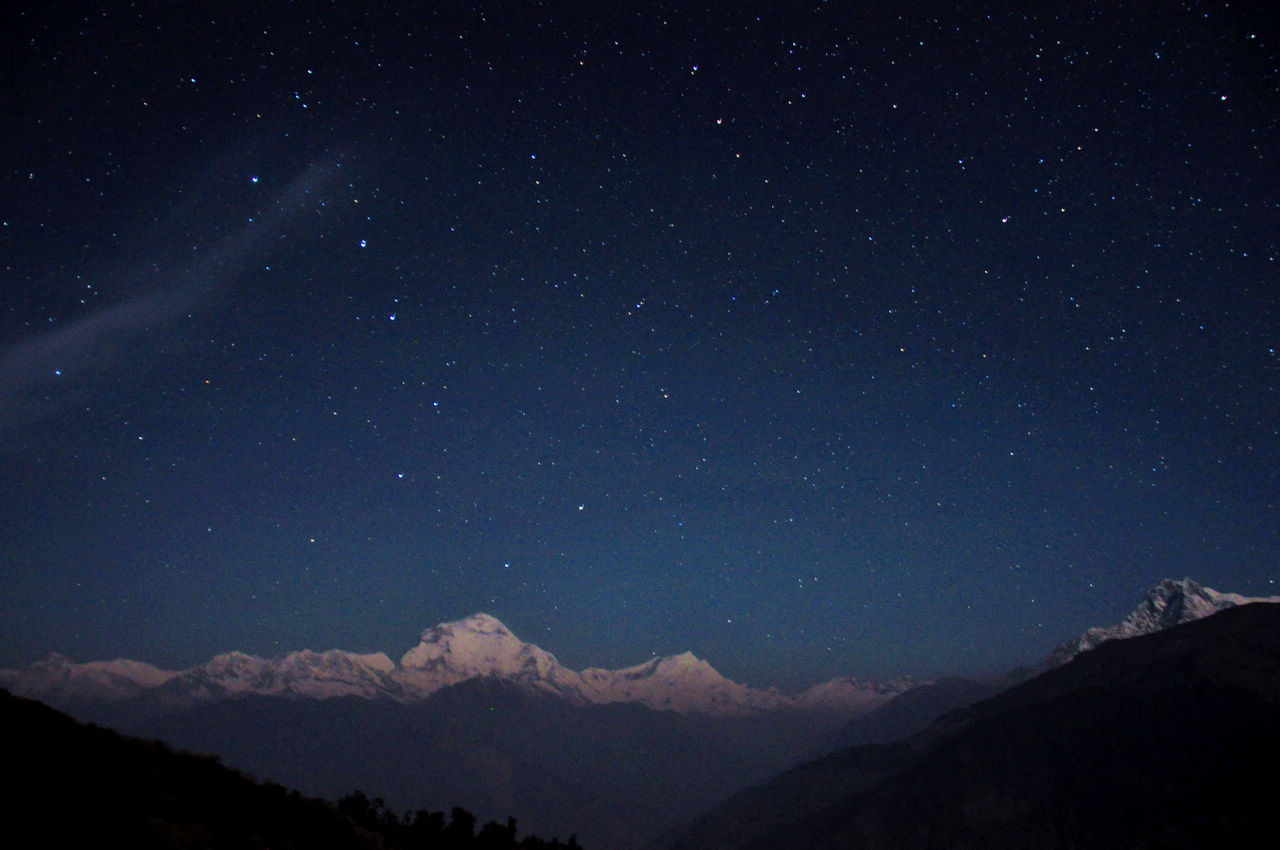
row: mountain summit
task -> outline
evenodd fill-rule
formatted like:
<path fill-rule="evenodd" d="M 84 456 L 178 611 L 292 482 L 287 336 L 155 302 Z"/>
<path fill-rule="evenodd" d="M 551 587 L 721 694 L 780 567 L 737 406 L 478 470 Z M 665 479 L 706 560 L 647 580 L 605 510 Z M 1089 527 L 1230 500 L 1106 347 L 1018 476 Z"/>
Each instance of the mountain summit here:
<path fill-rule="evenodd" d="M 1237 594 L 1220 592 L 1201 585 L 1189 578 L 1179 580 L 1165 579 L 1150 590 L 1143 601 L 1121 622 L 1113 626 L 1091 628 L 1078 638 L 1064 643 L 1054 650 L 1046 664 L 1051 667 L 1064 664 L 1079 654 L 1093 649 L 1106 641 L 1130 638 L 1164 630 L 1180 624 L 1198 620 L 1228 608 L 1255 602 L 1280 602 L 1280 596 L 1266 597 L 1247 597 Z"/>
<path fill-rule="evenodd" d="M 425 696 L 447 686 L 479 677 L 499 678 L 581 702 L 581 679 L 579 674 L 561 665 L 554 655 L 533 644 L 520 641 L 499 619 L 484 613 L 479 613 L 455 622 L 440 624 L 423 632 L 418 644 L 403 655 L 395 676 L 409 693 Z"/>

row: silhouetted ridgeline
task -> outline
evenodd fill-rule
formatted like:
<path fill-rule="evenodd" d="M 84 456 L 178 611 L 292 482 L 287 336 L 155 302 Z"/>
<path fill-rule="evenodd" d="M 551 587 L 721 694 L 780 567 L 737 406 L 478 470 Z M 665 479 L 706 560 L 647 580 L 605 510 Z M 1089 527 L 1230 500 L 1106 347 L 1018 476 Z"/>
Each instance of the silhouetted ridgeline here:
<path fill-rule="evenodd" d="M 1108 642 L 1062 666 L 943 718 L 916 735 L 894 744 L 851 747 L 795 768 L 764 784 L 739 793 L 661 843 L 664 850 L 804 850 L 966 848 L 993 850 L 1177 848 L 1268 847 L 1274 844 L 1275 808 L 1280 789 L 1280 605 L 1255 602 L 1146 636 Z"/>
<path fill-rule="evenodd" d="M 59 847 L 208 848 L 270 847 L 279 850 L 337 850 L 373 848 L 388 850 L 531 850 L 578 847 L 574 838 L 565 843 L 532 837 L 517 839 L 515 821 L 477 826 L 474 814 L 456 807 L 450 815 L 421 811 L 399 817 L 357 791 L 336 804 L 300 795 L 277 784 L 256 782 L 208 757 L 178 752 L 160 743 L 141 740 L 77 721 L 44 705 L 0 691 L 0 726 L 6 733 L 5 767 L 11 783 L 1 808 L 12 835 L 23 825 L 41 846 Z"/>

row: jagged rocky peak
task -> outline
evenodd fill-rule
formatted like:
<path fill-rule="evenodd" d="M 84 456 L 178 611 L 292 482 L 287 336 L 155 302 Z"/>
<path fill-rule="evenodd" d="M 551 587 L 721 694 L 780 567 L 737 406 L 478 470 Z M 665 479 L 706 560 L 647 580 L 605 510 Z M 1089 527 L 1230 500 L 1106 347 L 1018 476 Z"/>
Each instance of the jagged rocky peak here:
<path fill-rule="evenodd" d="M 1218 610 L 1224 595 L 1203 586 L 1188 577 L 1179 580 L 1165 579 L 1149 590 L 1143 601 L 1126 619 L 1136 624 L 1172 625 L 1185 620 L 1199 619 Z"/>
<path fill-rule="evenodd" d="M 445 632 L 452 633 L 466 632 L 482 634 L 492 634 L 515 638 L 510 629 L 496 617 L 483 612 L 479 612 L 459 620 L 439 624 L 423 632 L 423 638 L 430 634 Z"/>
<path fill-rule="evenodd" d="M 503 643 L 523 643 L 497 617 L 484 613 L 478 613 L 459 620 L 440 623 L 423 631 L 420 636 L 418 647 L 425 645 L 433 645 L 447 646 L 482 643 L 486 641 L 494 644 Z"/>
<path fill-rule="evenodd" d="M 1202 618 L 1227 608 L 1256 601 L 1274 601 L 1276 597 L 1262 598 L 1253 598 L 1231 593 L 1220 592 L 1201 585 L 1189 578 L 1179 580 L 1165 579 L 1150 590 L 1142 605 L 1129 616 L 1136 623 L 1150 623 L 1164 628 Z"/>
<path fill-rule="evenodd" d="M 441 623 L 423 632 L 417 645 L 404 654 L 401 661 L 402 667 L 417 668 L 436 666 L 441 662 L 462 663 L 498 664 L 521 655 L 531 655 L 533 650 L 543 651 L 520 640 L 497 618 L 484 613 L 479 613 L 457 621 Z"/>
<path fill-rule="evenodd" d="M 1225 609 L 1255 602 L 1280 603 L 1280 596 L 1266 597 L 1249 597 L 1238 594 L 1221 592 L 1202 585 L 1189 578 L 1177 579 L 1164 579 L 1149 590 L 1141 603 L 1121 622 L 1111 626 L 1090 628 L 1078 638 L 1060 645 L 1048 658 L 1048 666 L 1056 666 L 1065 663 L 1077 655 L 1095 648 L 1106 641 L 1154 633 L 1180 624 L 1204 618 Z"/>

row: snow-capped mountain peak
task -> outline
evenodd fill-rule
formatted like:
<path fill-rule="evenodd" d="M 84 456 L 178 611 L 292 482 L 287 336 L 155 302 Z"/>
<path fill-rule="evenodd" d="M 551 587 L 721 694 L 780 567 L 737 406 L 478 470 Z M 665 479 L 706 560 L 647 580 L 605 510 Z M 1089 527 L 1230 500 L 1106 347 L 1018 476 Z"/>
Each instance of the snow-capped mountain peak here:
<path fill-rule="evenodd" d="M 774 690 L 756 690 L 725 678 L 710 664 L 688 651 L 674 656 L 656 657 L 638 665 L 617 670 L 588 668 L 580 674 L 592 702 L 639 702 L 662 710 L 716 714 L 768 711 L 797 707 L 790 699 Z"/>
<path fill-rule="evenodd" d="M 533 645 L 522 642 L 496 617 L 480 613 L 455 622 L 441 623 L 423 632 L 417 645 L 403 655 L 400 664 L 402 668 L 421 670 L 442 670 L 447 668 L 476 675 L 519 675 L 534 672 L 545 672 L 559 665 L 554 656 Z"/>
<path fill-rule="evenodd" d="M 1184 623 L 1204 618 L 1227 608 L 1255 602 L 1280 602 L 1280 596 L 1266 597 L 1247 597 L 1239 594 L 1222 592 L 1203 586 L 1189 578 L 1179 580 L 1165 579 L 1149 590 L 1144 599 L 1122 622 L 1111 626 L 1090 628 L 1078 638 L 1061 645 L 1049 656 L 1048 666 L 1057 666 L 1067 662 L 1080 653 L 1088 651 L 1109 640 L 1122 639 L 1153 633 Z"/>
<path fill-rule="evenodd" d="M 408 692 L 425 695 L 446 686 L 477 677 L 495 677 L 513 680 L 537 689 L 572 697 L 580 697 L 580 679 L 577 673 L 562 666 L 552 654 L 533 644 L 523 642 L 495 617 L 480 613 L 455 622 L 440 624 L 423 632 L 417 645 L 404 654 L 395 675 Z"/>
<path fill-rule="evenodd" d="M 615 671 L 602 670 L 598 668 L 589 668 L 584 674 L 588 672 L 613 678 L 635 681 L 657 678 L 665 679 L 696 680 L 704 682 L 718 683 L 726 681 L 712 665 L 696 656 L 691 652 L 687 651 L 676 655 L 653 658 L 641 664 Z"/>

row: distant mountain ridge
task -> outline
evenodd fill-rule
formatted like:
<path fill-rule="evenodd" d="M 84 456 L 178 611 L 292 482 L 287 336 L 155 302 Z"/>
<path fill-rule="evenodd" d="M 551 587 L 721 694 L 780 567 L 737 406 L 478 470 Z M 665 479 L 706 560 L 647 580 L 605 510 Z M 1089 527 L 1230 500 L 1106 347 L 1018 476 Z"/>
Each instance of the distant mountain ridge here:
<path fill-rule="evenodd" d="M 728 715 L 778 711 L 824 711 L 854 714 L 867 711 L 922 682 L 905 677 L 885 682 L 870 682 L 847 677 L 833 679 L 792 697 L 773 689 L 759 690 L 725 679 L 712 665 L 688 652 L 617 670 L 595 668 L 573 671 L 537 645 L 519 640 L 498 618 L 482 613 L 427 629 L 397 665 L 384 653 L 360 654 L 340 650 L 292 652 L 272 659 L 235 652 L 222 654 L 201 665 L 179 671 L 166 671 L 145 663 L 123 659 L 80 664 L 53 654 L 23 670 L 0 670 L 0 684 L 21 695 L 57 703 L 77 700 L 114 701 L 149 698 L 171 706 L 190 705 L 253 695 L 300 699 L 320 699 L 351 696 L 408 703 L 420 701 L 447 687 L 475 679 L 496 679 L 577 704 L 638 703 L 657 710 L 713 715 Z"/>
<path fill-rule="evenodd" d="M 831 754 L 817 776 L 798 770 L 787 788 L 767 784 L 746 808 L 733 809 L 729 821 L 746 830 L 780 810 L 787 820 L 886 778 L 971 718 L 972 713 L 943 714 L 1030 678 L 1026 675 L 982 683 L 951 679 L 909 690 L 910 679 L 878 683 L 838 678 L 793 696 L 734 683 L 689 652 L 617 670 L 566 668 L 549 652 L 520 640 L 496 618 L 481 614 L 426 629 L 398 662 L 384 654 L 302 651 L 267 659 L 232 651 L 180 672 L 131 661 L 76 663 L 53 655 L 21 671 L 0 671 L 0 685 L 33 696 L 92 722 L 195 751 L 219 754 L 225 764 L 330 799 L 360 787 L 398 808 L 437 808 L 458 804 L 489 818 L 509 814 L 539 834 L 577 833 L 590 846 L 637 850 L 741 790 L 823 753 Z M 1129 617 L 1129 634 L 1215 607 L 1194 602 L 1203 595 L 1185 582 L 1161 582 Z M 850 760 L 834 751 L 836 739 L 881 746 L 855 749 Z M 1110 641 L 1096 650 L 1105 657 L 1126 649 L 1130 641 Z M 1062 669 L 1087 669 L 1093 651 Z M 1247 598 L 1200 588 L 1221 602 Z M 1166 617 L 1138 617 L 1147 606 Z M 767 841 L 759 847 L 801 846 Z M 914 734 L 916 744 L 893 743 Z M 695 843 L 704 850 L 726 844 Z"/>
<path fill-rule="evenodd" d="M 1046 662 L 1049 667 L 1061 666 L 1083 652 L 1089 651 L 1110 640 L 1125 639 L 1160 631 L 1185 623 L 1201 619 L 1228 608 L 1255 602 L 1280 602 L 1280 596 L 1264 597 L 1248 597 L 1233 593 L 1225 593 L 1203 586 L 1189 578 L 1179 580 L 1164 579 L 1150 590 L 1143 601 L 1121 622 L 1111 626 L 1090 628 L 1078 638 L 1062 644 L 1053 651 Z"/>
<path fill-rule="evenodd" d="M 772 689 L 757 689 L 726 679 L 711 664 L 687 652 L 616 670 L 591 667 L 578 672 L 561 664 L 552 653 L 519 639 L 496 617 L 481 613 L 426 629 L 416 645 L 403 654 L 398 664 L 385 654 L 301 650 L 270 659 L 233 651 L 186 670 L 168 671 L 143 662 L 124 659 L 78 663 L 54 653 L 24 670 L 0 670 L 0 685 L 18 694 L 62 705 L 78 701 L 104 702 L 149 699 L 164 705 L 183 706 L 253 695 L 298 699 L 350 697 L 414 704 L 447 687 L 478 678 L 496 679 L 576 704 L 636 703 L 658 710 L 707 715 L 734 715 L 781 711 L 822 711 L 854 717 L 873 711 L 897 696 L 929 682 L 904 677 L 876 682 L 841 676 L 791 696 Z M 1108 641 L 1147 634 L 1249 602 L 1280 602 L 1280 596 L 1258 598 L 1217 591 L 1187 579 L 1162 581 L 1150 590 L 1141 604 L 1117 625 L 1093 628 L 1054 649 L 1044 666 L 1057 666 Z"/>

